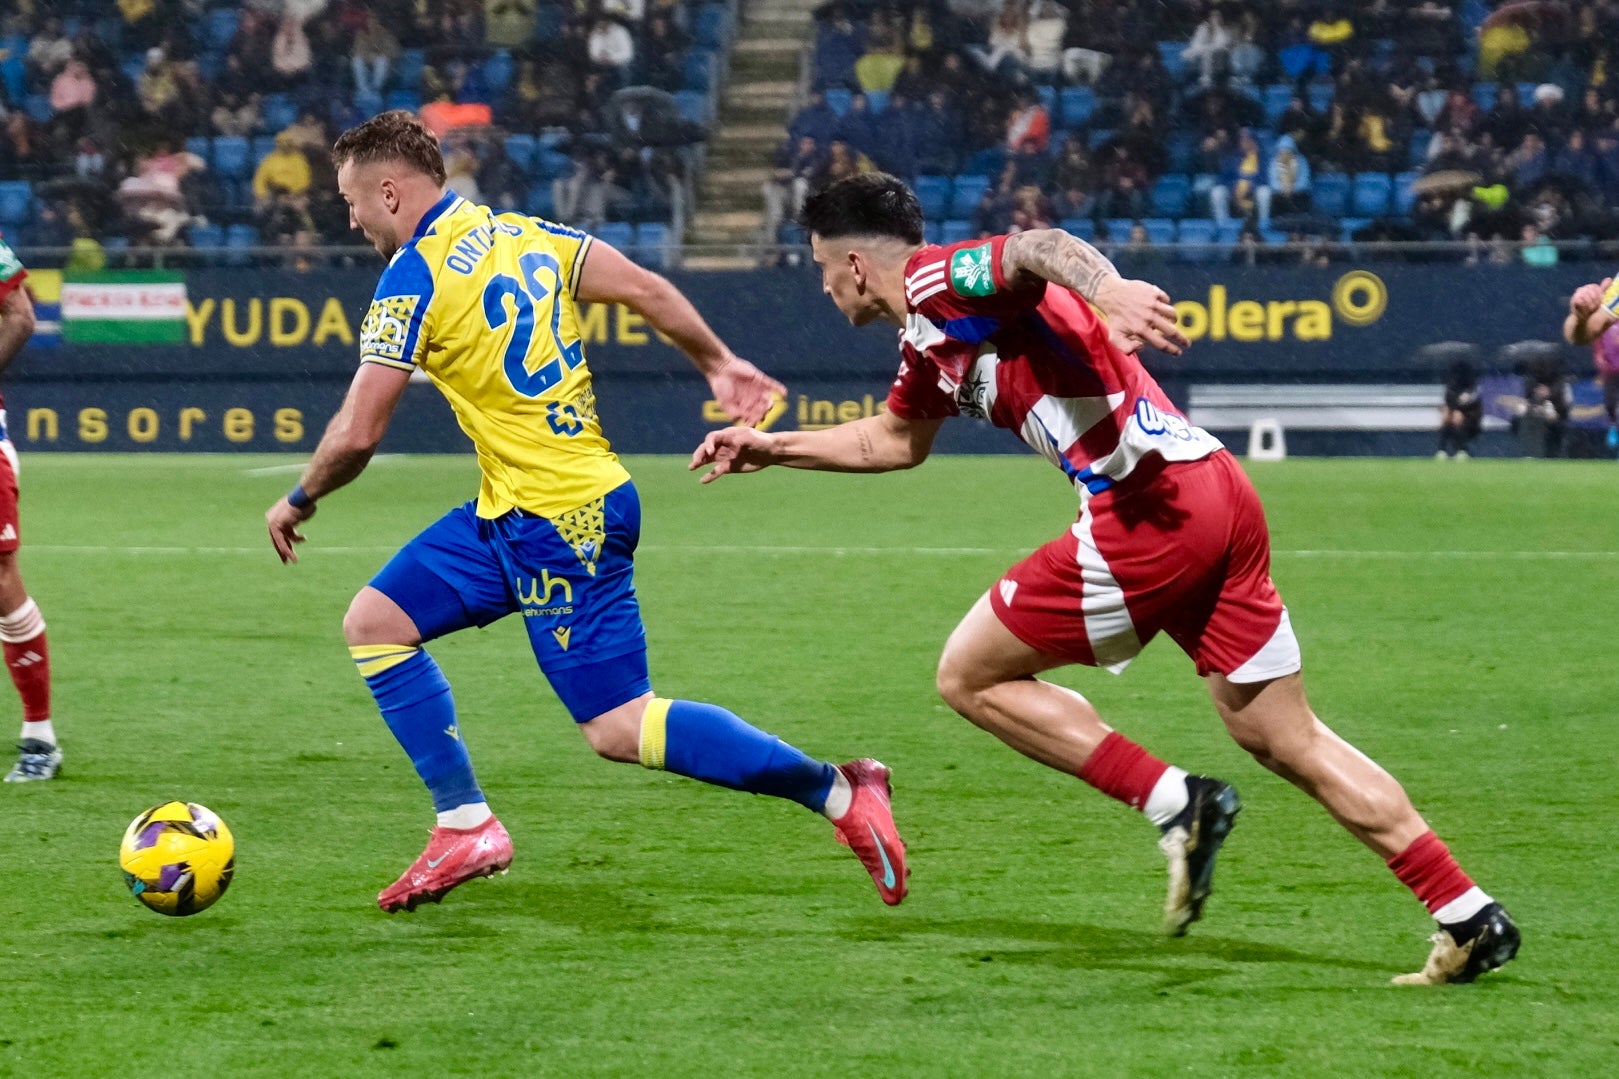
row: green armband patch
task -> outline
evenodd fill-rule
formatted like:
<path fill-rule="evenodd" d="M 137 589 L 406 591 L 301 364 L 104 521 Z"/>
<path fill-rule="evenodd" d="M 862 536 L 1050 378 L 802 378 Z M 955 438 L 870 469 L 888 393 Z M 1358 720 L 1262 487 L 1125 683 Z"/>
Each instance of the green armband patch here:
<path fill-rule="evenodd" d="M 950 260 L 949 277 L 952 289 L 960 296 L 987 296 L 996 292 L 991 262 L 993 255 L 993 242 L 986 242 L 976 247 L 961 249 L 953 253 Z"/>

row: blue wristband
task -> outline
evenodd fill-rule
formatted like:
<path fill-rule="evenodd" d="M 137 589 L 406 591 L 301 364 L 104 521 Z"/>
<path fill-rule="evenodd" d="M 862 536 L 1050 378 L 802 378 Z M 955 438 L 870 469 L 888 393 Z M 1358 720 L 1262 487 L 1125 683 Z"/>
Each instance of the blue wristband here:
<path fill-rule="evenodd" d="M 294 509 L 302 509 L 314 504 L 315 500 L 308 495 L 302 486 L 298 484 L 286 497 L 288 502 Z"/>

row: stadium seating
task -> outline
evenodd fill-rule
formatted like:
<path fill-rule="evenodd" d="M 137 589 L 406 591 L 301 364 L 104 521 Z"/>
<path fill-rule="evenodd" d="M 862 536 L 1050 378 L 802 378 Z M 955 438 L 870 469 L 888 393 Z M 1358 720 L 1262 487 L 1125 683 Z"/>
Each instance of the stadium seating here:
<path fill-rule="evenodd" d="M 1074 86 L 1064 88 L 1061 92 L 1059 100 L 1060 121 L 1063 126 L 1069 128 L 1080 127 L 1088 123 L 1096 107 L 1096 95 L 1090 87 Z"/>
<path fill-rule="evenodd" d="M 1360 173 L 1353 177 L 1349 210 L 1353 215 L 1375 219 L 1388 213 L 1393 184 L 1389 176 L 1382 173 Z"/>
<path fill-rule="evenodd" d="M 1393 213 L 1402 216 L 1409 216 L 1416 202 L 1415 182 L 1419 174 L 1414 171 L 1406 171 L 1397 174 L 1393 179 Z"/>
<path fill-rule="evenodd" d="M 212 139 L 212 150 L 211 167 L 216 176 L 228 179 L 241 179 L 251 174 L 253 166 L 249 141 L 243 136 L 220 136 Z"/>
<path fill-rule="evenodd" d="M 1175 221 L 1164 218 L 1147 218 L 1141 222 L 1151 243 L 1157 246 L 1163 246 L 1173 244 L 1177 238 L 1177 226 Z"/>
<path fill-rule="evenodd" d="M 1191 197 L 1191 182 L 1185 175 L 1177 173 L 1168 173 L 1158 179 L 1155 183 L 1150 196 L 1154 211 L 1163 217 L 1178 218 L 1185 216 Z"/>
<path fill-rule="evenodd" d="M 595 227 L 593 234 L 600 241 L 622 251 L 633 247 L 635 243 L 635 225 L 623 222 L 604 222 Z"/>
<path fill-rule="evenodd" d="M 938 219 L 947 215 L 950 206 L 953 188 L 952 182 L 948 177 L 924 174 L 917 177 L 914 183 L 913 188 L 921 205 L 924 218 L 928 220 Z"/>
<path fill-rule="evenodd" d="M 1312 190 L 1312 207 L 1316 212 L 1334 217 L 1343 217 L 1348 211 L 1349 199 L 1351 192 L 1351 177 L 1342 173 L 1323 173 L 1313 177 Z"/>
<path fill-rule="evenodd" d="M 32 185 L 27 181 L 0 181 L 0 225 L 14 227 L 31 220 L 33 213 L 33 196 Z"/>
<path fill-rule="evenodd" d="M 941 242 L 946 245 L 956 243 L 973 238 L 975 234 L 971 221 L 954 219 L 945 222 L 942 229 Z"/>
<path fill-rule="evenodd" d="M 232 224 L 225 230 L 225 245 L 227 252 L 225 259 L 227 265 L 236 266 L 248 265 L 251 257 L 247 249 L 257 246 L 259 242 L 258 230 L 253 226 L 245 224 Z"/>
<path fill-rule="evenodd" d="M 951 215 L 957 218 L 966 218 L 972 215 L 990 184 L 990 177 L 978 175 L 961 175 L 956 178 L 951 205 Z"/>
<path fill-rule="evenodd" d="M 1096 228 L 1093 220 L 1088 217 L 1073 217 L 1063 219 L 1058 226 L 1070 234 L 1078 238 L 1089 242 L 1094 240 L 1096 236 Z"/>

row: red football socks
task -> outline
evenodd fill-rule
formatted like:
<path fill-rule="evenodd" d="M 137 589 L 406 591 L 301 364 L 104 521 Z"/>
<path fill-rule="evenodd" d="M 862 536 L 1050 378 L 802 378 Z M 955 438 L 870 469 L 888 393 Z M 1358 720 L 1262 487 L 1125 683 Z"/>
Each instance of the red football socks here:
<path fill-rule="evenodd" d="M 1078 777 L 1105 794 L 1137 810 L 1143 809 L 1154 787 L 1169 767 L 1167 763 L 1154 757 L 1139 745 L 1115 731 L 1109 733 L 1083 764 Z"/>
<path fill-rule="evenodd" d="M 1408 887 L 1431 913 L 1436 913 L 1447 904 L 1474 887 L 1474 882 L 1461 868 L 1443 841 L 1431 829 L 1412 842 L 1407 848 L 1388 860 L 1388 866 L 1398 879 Z"/>

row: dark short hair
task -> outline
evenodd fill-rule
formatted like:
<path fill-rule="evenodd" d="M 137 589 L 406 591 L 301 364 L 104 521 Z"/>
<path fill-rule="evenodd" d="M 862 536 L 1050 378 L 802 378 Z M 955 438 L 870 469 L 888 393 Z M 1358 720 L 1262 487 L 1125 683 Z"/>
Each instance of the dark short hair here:
<path fill-rule="evenodd" d="M 376 162 L 402 162 L 429 176 L 441 186 L 446 182 L 446 171 L 437 138 L 409 111 L 391 110 L 382 113 L 344 132 L 335 142 L 332 153 L 334 167 L 339 168 L 348 161 L 360 165 Z"/>
<path fill-rule="evenodd" d="M 837 238 L 849 236 L 874 236 L 892 238 L 915 244 L 923 243 L 923 215 L 917 198 L 904 182 L 891 175 L 878 172 L 858 175 L 835 182 L 806 200 L 799 219 L 805 229 L 824 238 Z"/>

